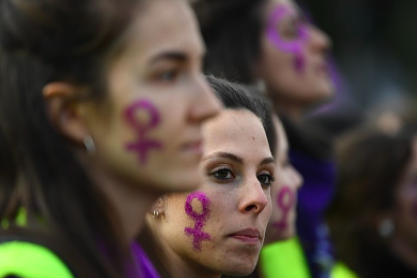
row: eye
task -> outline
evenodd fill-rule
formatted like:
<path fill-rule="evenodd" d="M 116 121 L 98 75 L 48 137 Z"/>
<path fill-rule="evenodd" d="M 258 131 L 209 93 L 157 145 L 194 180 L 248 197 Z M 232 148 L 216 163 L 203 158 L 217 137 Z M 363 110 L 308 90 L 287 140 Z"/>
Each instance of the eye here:
<path fill-rule="evenodd" d="M 302 18 L 298 17 L 295 17 L 293 18 L 285 24 L 285 26 L 282 31 L 282 35 L 284 39 L 285 38 L 291 40 L 299 39 L 301 35 L 302 30 L 305 26 L 306 25 Z"/>
<path fill-rule="evenodd" d="M 180 74 L 180 70 L 176 69 L 170 69 L 172 70 L 167 70 L 160 73 L 156 75 L 156 79 L 161 82 L 167 82 L 165 83 L 173 82 L 177 79 Z"/>
<path fill-rule="evenodd" d="M 223 169 L 219 169 L 212 173 L 211 172 L 212 177 L 213 175 L 217 180 L 224 181 L 230 180 L 235 178 L 231 170 L 227 168 L 221 168 Z"/>
<path fill-rule="evenodd" d="M 258 179 L 262 185 L 263 186 L 271 186 L 271 185 L 275 179 L 272 175 L 268 174 L 262 174 L 258 176 Z"/>

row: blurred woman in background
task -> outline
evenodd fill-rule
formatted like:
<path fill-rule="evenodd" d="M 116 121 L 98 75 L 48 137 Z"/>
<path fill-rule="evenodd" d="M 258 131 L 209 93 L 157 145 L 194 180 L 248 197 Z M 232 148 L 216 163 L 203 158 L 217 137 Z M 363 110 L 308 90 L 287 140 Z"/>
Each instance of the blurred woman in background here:
<path fill-rule="evenodd" d="M 328 213 L 328 221 L 334 242 L 337 259 L 342 263 L 335 270 L 333 277 L 338 278 L 350 277 L 371 278 L 397 277 L 406 278 L 417 277 L 417 186 L 417 141 L 414 133 L 386 133 L 376 130 L 366 129 L 352 134 L 341 140 L 337 152 L 339 171 L 338 175 L 337 192 Z"/>
<path fill-rule="evenodd" d="M 132 242 L 141 229 L 147 210 L 160 194 L 195 189 L 200 183 L 198 164 L 200 160 L 202 139 L 201 123 L 217 113 L 220 106 L 200 72 L 204 49 L 193 14 L 186 2 L 181 0 L 115 0 L 49 1 L 1 0 L 0 5 L 0 214 L 1 223 L 0 242 L 0 277 L 145 277 L 144 270 L 130 261 L 132 254 Z M 140 264 L 146 258 L 138 245 L 134 245 L 134 255 L 138 255 Z"/>

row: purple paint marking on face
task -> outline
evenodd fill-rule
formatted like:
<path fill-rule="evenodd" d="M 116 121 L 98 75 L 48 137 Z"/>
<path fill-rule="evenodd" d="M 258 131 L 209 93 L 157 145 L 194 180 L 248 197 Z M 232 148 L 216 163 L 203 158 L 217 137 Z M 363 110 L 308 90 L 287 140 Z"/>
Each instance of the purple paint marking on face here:
<path fill-rule="evenodd" d="M 193 236 L 193 248 L 196 250 L 201 251 L 202 244 L 200 243 L 204 240 L 209 240 L 211 239 L 209 234 L 202 231 L 207 217 L 209 213 L 209 209 L 208 207 L 210 203 L 208 197 L 204 193 L 200 192 L 193 192 L 187 196 L 185 207 L 185 212 L 196 222 L 194 228 L 188 228 L 190 227 L 185 228 L 185 233 L 189 236 Z M 202 205 L 202 213 L 200 214 L 196 213 L 193 209 L 192 204 L 191 205 L 193 199 L 196 199 L 200 201 Z"/>
<path fill-rule="evenodd" d="M 295 195 L 293 191 L 288 187 L 283 187 L 280 191 L 277 197 L 277 203 L 282 212 L 282 217 L 280 221 L 276 223 L 274 223 L 274 226 L 280 230 L 285 230 L 288 226 L 288 217 L 290 212 L 294 205 L 295 199 Z"/>
<path fill-rule="evenodd" d="M 162 144 L 158 141 L 146 138 L 146 133 L 150 130 L 156 127 L 160 122 L 160 117 L 158 112 L 156 108 L 150 101 L 146 100 L 139 100 L 128 107 L 125 112 L 125 117 L 130 126 L 132 126 L 137 132 L 138 138 L 136 142 L 126 144 L 126 149 L 137 153 L 139 160 L 141 164 L 146 164 L 148 157 L 148 152 L 152 149 L 162 149 Z M 135 114 L 142 110 L 146 111 L 149 116 L 149 122 L 144 124 L 139 122 L 135 119 Z"/>
<path fill-rule="evenodd" d="M 294 54 L 294 65 L 297 72 L 301 73 L 305 67 L 305 58 L 303 52 L 304 46 L 308 39 L 308 31 L 307 26 L 303 24 L 299 25 L 298 34 L 298 38 L 290 41 L 284 40 L 276 29 L 276 26 L 281 24 L 283 18 L 288 15 L 291 15 L 291 11 L 288 6 L 283 6 L 279 5 L 273 12 L 270 17 L 268 21 L 267 28 L 267 36 L 276 47 L 281 50 L 285 52 Z"/>

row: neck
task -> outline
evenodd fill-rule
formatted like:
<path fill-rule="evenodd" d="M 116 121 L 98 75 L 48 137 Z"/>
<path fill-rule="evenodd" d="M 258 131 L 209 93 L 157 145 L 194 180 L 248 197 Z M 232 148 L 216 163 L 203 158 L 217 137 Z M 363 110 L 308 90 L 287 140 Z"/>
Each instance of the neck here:
<path fill-rule="evenodd" d="M 404 263 L 410 267 L 416 270 L 417 270 L 417 250 L 412 244 L 408 244 L 401 240 L 393 238 L 390 244 L 391 249 L 396 256 Z"/>
<path fill-rule="evenodd" d="M 143 190 L 141 186 L 132 182 L 130 183 L 122 180 L 99 167 L 91 169 L 91 166 L 89 172 L 92 179 L 110 203 L 112 209 L 107 212 L 111 215 L 107 216 L 116 219 L 112 221 L 114 225 L 118 225 L 117 229 L 122 232 L 120 234 L 122 242 L 128 246 L 136 239 L 144 224 L 146 216 L 146 214 L 151 206 L 157 199 L 158 195 L 157 193 Z"/>
<path fill-rule="evenodd" d="M 285 103 L 274 103 L 274 109 L 277 113 L 286 115 L 291 119 L 296 121 L 300 121 L 302 119 L 303 115 L 303 110 L 300 108 L 298 106 Z"/>

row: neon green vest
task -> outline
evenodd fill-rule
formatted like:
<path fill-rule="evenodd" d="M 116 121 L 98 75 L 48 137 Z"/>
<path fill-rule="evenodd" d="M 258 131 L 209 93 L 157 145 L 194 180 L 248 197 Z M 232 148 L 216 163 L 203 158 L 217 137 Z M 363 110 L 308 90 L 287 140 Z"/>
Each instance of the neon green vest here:
<path fill-rule="evenodd" d="M 297 237 L 295 237 L 286 241 L 274 243 L 266 246 L 262 249 L 260 258 L 261 262 L 261 268 L 265 278 L 310 278 L 307 262 L 304 256 L 301 246 Z"/>
<path fill-rule="evenodd" d="M 13 275 L 25 278 L 74 278 L 67 266 L 52 252 L 48 249 L 42 246 L 28 242 L 16 241 L 12 241 L 8 242 L 0 243 L 0 277 L 5 277 L 9 275 Z"/>
<path fill-rule="evenodd" d="M 0 242 L 0 278 L 12 275 L 24 278 L 74 278 L 71 272 L 61 259 L 46 247 L 33 243 L 23 241 L 13 240 L 11 241 Z M 22 226 L 26 225 L 26 214 L 25 210 L 21 209 L 15 222 L 18 226 Z M 9 227 L 8 221 L 4 220 L 1 223 L 1 228 L 5 230 Z"/>
<path fill-rule="evenodd" d="M 337 263 L 332 270 L 331 274 L 331 278 L 358 278 L 358 276 L 348 268 L 348 267 L 341 263 Z"/>

